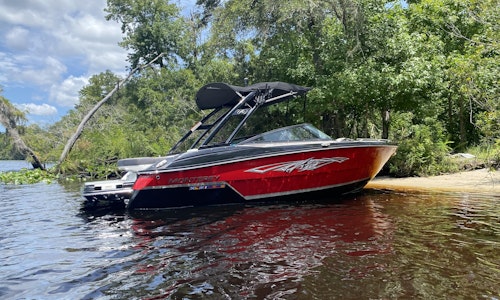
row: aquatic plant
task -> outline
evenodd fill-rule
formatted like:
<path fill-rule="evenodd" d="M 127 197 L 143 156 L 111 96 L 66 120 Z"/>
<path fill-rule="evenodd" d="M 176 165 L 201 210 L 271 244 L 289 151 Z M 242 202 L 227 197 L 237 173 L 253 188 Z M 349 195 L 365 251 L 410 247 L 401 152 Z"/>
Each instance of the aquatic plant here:
<path fill-rule="evenodd" d="M 7 184 L 12 184 L 16 185 L 25 184 L 32 184 L 40 182 L 44 182 L 49 184 L 58 179 L 59 179 L 59 175 L 44 170 L 38 169 L 26 169 L 24 168 L 19 171 L 0 172 L 0 182 Z"/>

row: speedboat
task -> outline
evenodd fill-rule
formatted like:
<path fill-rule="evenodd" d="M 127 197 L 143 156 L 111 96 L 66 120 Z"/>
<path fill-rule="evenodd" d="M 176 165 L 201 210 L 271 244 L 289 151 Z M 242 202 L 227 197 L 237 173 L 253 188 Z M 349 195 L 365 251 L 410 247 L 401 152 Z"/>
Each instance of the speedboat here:
<path fill-rule="evenodd" d="M 303 199 L 305 195 L 339 195 L 359 191 L 377 174 L 397 148 L 386 140 L 372 139 L 333 139 L 309 123 L 298 122 L 301 110 L 305 117 L 306 95 L 310 88 L 282 82 L 263 82 L 245 87 L 213 82 L 204 86 L 196 93 L 196 104 L 200 110 L 212 110 L 185 134 L 164 159 L 137 173 L 132 195 L 127 205 L 128 209 L 157 209 L 285 199 Z M 291 104 L 299 102 L 290 100 L 304 98 L 303 104 Z"/>
<path fill-rule="evenodd" d="M 82 195 L 85 199 L 83 206 L 88 209 L 106 207 L 125 207 L 126 203 L 131 196 L 133 191 L 132 188 L 137 176 L 137 172 L 148 167 L 152 164 L 162 160 L 164 157 L 139 157 L 137 158 L 129 158 L 117 160 L 117 169 L 125 173 L 121 178 L 113 180 L 94 181 L 84 183 L 82 191 Z"/>

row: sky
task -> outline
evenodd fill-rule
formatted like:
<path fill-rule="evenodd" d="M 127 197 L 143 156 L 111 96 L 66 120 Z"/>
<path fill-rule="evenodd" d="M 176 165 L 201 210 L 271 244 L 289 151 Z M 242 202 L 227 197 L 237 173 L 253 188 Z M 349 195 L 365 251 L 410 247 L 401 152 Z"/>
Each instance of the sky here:
<path fill-rule="evenodd" d="M 119 74 L 126 74 L 127 56 L 126 50 L 117 45 L 123 39 L 119 24 L 112 21 L 106 21 L 104 10 L 107 0 L 68 1 L 64 0 L 0 0 L 0 85 L 3 90 L 3 96 L 20 109 L 26 112 L 29 122 L 44 125 L 53 123 L 78 103 L 78 92 L 87 83 L 90 76 L 109 70 Z"/>
<path fill-rule="evenodd" d="M 2 95 L 17 107 L 27 113 L 28 123 L 36 123 L 44 127 L 57 121 L 78 103 L 78 94 L 81 88 L 87 84 L 91 76 L 109 70 L 120 76 L 127 75 L 127 52 L 117 44 L 122 40 L 120 24 L 114 21 L 106 21 L 105 14 L 106 0 L 0 0 L 0 85 L 3 90 Z M 185 6 L 191 4 L 192 0 L 182 1 Z"/>

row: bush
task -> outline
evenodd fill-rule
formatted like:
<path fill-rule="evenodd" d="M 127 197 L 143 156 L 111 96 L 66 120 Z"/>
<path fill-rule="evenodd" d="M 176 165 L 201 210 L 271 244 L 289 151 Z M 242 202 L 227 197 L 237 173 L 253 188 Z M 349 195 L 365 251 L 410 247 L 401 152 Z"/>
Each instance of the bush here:
<path fill-rule="evenodd" d="M 477 153 L 471 152 L 474 154 L 484 162 L 484 166 L 492 169 L 496 169 L 500 168 L 500 138 L 493 143 L 489 143 L 483 142 L 480 146 L 473 149 Z"/>
<path fill-rule="evenodd" d="M 412 124 L 413 115 L 410 113 L 399 114 L 395 119 L 393 127 L 395 131 L 392 139 L 398 143 L 397 153 L 389 162 L 389 171 L 391 175 L 399 177 L 436 175 L 447 172 L 457 171 L 458 167 L 452 163 L 448 155 L 450 151 L 449 142 L 447 141 L 443 125 L 437 121 L 427 117 L 422 124 Z"/>

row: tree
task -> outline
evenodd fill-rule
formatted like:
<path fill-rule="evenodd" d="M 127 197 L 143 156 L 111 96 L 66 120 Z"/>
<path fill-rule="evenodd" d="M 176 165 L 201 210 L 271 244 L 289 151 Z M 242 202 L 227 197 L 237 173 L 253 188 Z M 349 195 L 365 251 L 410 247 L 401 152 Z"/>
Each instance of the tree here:
<path fill-rule="evenodd" d="M 423 102 L 424 91 L 432 85 L 433 75 L 423 63 L 429 60 L 415 57 L 415 43 L 420 42 L 422 37 L 409 35 L 403 12 L 400 6 L 391 7 L 380 1 L 319 1 L 291 1 L 286 5 L 271 1 L 227 1 L 217 6 L 209 6 L 213 11 L 214 21 L 212 29 L 212 38 L 218 41 L 220 53 L 236 59 L 236 65 L 245 66 L 237 71 L 250 73 L 241 75 L 256 80 L 276 80 L 291 81 L 316 88 L 310 93 L 311 110 L 310 121 L 321 124 L 325 131 L 334 136 L 381 136 L 385 138 L 389 137 L 389 111 L 419 107 L 416 103 Z M 431 67 L 434 73 L 439 68 Z M 410 74 L 410 69 L 416 73 Z"/>
<path fill-rule="evenodd" d="M 7 134 L 6 132 L 4 133 L 0 132 L 0 160 L 20 160 L 24 159 L 24 157 L 14 146 L 11 139 Z"/>
<path fill-rule="evenodd" d="M 152 0 L 148 1 L 130 0 L 108 0 L 105 12 L 107 12 L 106 19 L 116 21 L 122 24 L 121 29 L 125 36 L 120 44 L 124 48 L 130 50 L 129 61 L 133 69 L 152 60 L 162 53 L 162 59 L 154 61 L 162 68 L 168 62 L 176 61 L 182 51 L 179 50 L 182 48 L 182 38 L 186 33 L 186 25 L 183 18 L 179 17 L 179 9 L 175 4 L 171 4 L 168 0 Z"/>
<path fill-rule="evenodd" d="M 243 85 L 246 77 L 250 82 L 282 80 L 315 88 L 308 95 L 306 121 L 315 124 L 334 137 L 388 137 L 403 141 L 400 153 L 405 152 L 398 160 L 403 164 L 411 159 L 417 164 L 406 164 L 409 175 L 428 161 L 433 161 L 432 172 L 439 172 L 440 158 L 427 159 L 448 152 L 448 139 L 457 150 L 480 141 L 500 145 L 500 123 L 498 81 L 499 68 L 498 23 L 499 9 L 498 0 L 474 1 L 444 0 L 428 0 L 408 1 L 405 6 L 393 1 L 359 0 L 291 0 L 284 3 L 268 0 L 196 0 L 197 6 L 188 16 L 182 15 L 176 5 L 167 0 L 142 1 L 138 0 L 108 0 L 107 18 L 121 23 L 124 36 L 121 45 L 130 51 L 129 60 L 132 70 L 141 69 L 124 84 L 115 85 L 120 79 L 109 72 L 96 75 L 80 94 L 80 103 L 64 120 L 66 128 L 84 124 L 77 132 L 82 135 L 73 158 L 91 160 L 95 155 L 109 162 L 110 158 L 132 155 L 164 155 L 168 148 L 199 114 L 192 100 L 197 89 L 207 82 L 220 81 Z M 108 107 L 92 116 L 101 105 Z M 59 125 L 50 130 L 68 130 Z"/>
<path fill-rule="evenodd" d="M 441 44 L 441 55 L 446 58 L 442 70 L 442 78 L 446 85 L 441 92 L 447 103 L 447 110 L 440 118 L 446 121 L 448 131 L 456 142 L 454 146 L 457 150 L 461 150 L 470 145 L 478 142 L 480 137 L 477 122 L 487 111 L 495 113 L 498 109 L 498 78 L 499 70 L 498 57 L 500 50 L 498 42 L 499 38 L 498 18 L 500 14 L 498 1 L 423 0 L 411 5 L 408 13 L 413 32 L 421 32 L 433 37 Z"/>
<path fill-rule="evenodd" d="M 58 167 L 64 161 L 71 150 L 75 143 L 82 133 L 87 123 L 90 119 L 95 113 L 105 102 L 109 100 L 114 93 L 122 86 L 138 71 L 142 69 L 150 66 L 155 63 L 155 61 L 159 60 L 163 57 L 163 53 L 161 53 L 145 65 L 141 65 L 136 67 L 131 71 L 129 73 L 126 78 L 117 83 L 115 87 L 103 98 L 84 116 L 75 132 L 68 141 L 65 146 L 58 161 Z"/>
<path fill-rule="evenodd" d="M 35 152 L 29 147 L 25 143 L 18 131 L 18 127 L 17 125 L 20 121 L 25 120 L 24 114 L 13 106 L 7 99 L 0 95 L 0 124 L 6 128 L 8 135 L 12 138 L 15 148 L 25 156 L 28 156 L 31 160 L 32 168 L 45 170 L 45 168 L 43 164 L 40 160 Z"/>

